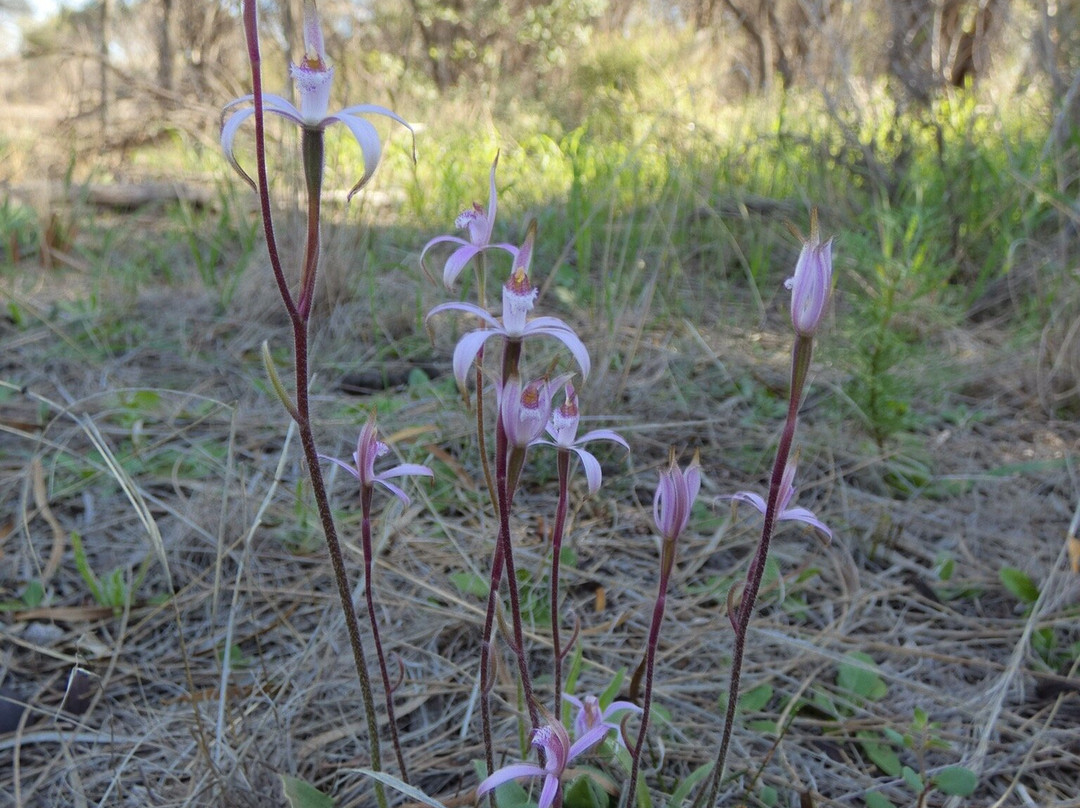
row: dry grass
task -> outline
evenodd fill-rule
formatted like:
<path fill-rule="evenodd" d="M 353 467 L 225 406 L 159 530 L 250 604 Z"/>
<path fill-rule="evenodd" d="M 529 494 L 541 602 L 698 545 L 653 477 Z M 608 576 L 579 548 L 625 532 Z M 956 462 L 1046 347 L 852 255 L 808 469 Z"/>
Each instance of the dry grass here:
<path fill-rule="evenodd" d="M 365 726 L 333 580 L 286 417 L 265 383 L 258 350 L 264 339 L 283 352 L 289 340 L 262 258 L 255 260 L 225 315 L 191 277 L 105 283 L 68 253 L 46 269 L 32 257 L 0 271 L 0 292 L 25 321 L 0 320 L 0 601 L 14 602 L 34 580 L 44 586 L 43 602 L 0 612 L 0 762 L 0 806 L 263 806 L 284 804 L 277 774 L 295 774 L 334 794 L 340 808 L 372 805 Z M 801 500 L 835 529 L 829 548 L 788 526 L 773 545 L 780 572 L 752 623 L 744 690 L 770 685 L 772 697 L 736 729 L 724 805 L 752 804 L 761 783 L 777 788 L 782 805 L 860 806 L 872 790 L 903 806 L 917 802 L 901 779 L 884 775 L 862 752 L 859 732 L 908 731 L 915 709 L 926 711 L 947 748 L 927 751 L 924 768 L 963 764 L 980 775 L 972 806 L 1080 806 L 1080 693 L 1075 650 L 1080 579 L 1067 569 L 1064 539 L 1080 490 L 1076 464 L 1080 425 L 1046 416 L 1047 405 L 1076 405 L 1076 314 L 1065 301 L 1048 322 L 1042 345 L 1019 351 L 991 325 L 929 336 L 941 346 L 944 368 L 967 415 L 947 421 L 929 412 L 911 447 L 929 473 L 906 497 L 895 482 L 905 458 L 879 452 L 827 403 L 843 395 L 834 367 L 818 367 L 802 422 Z M 654 723 L 647 765 L 649 783 L 663 792 L 715 753 L 731 649 L 725 587 L 744 572 L 758 528 L 746 511 L 733 521 L 717 496 L 762 484 L 781 419 L 768 414 L 786 385 L 787 324 L 774 307 L 732 307 L 707 324 L 655 323 L 652 284 L 638 298 L 621 301 L 614 334 L 603 323 L 579 322 L 594 359 L 594 376 L 582 391 L 583 411 L 609 413 L 633 450 L 605 458 L 605 486 L 596 498 L 574 500 L 567 537 L 578 559 L 563 570 L 567 603 L 581 623 L 582 689 L 596 691 L 641 660 L 659 567 L 649 510 L 658 467 L 671 447 L 702 453 L 706 501 L 683 545 L 662 636 L 656 699 L 672 720 Z M 342 380 L 388 358 L 418 356 L 415 310 L 431 304 L 417 274 L 405 269 L 358 292 L 343 275 L 327 273 L 316 333 L 313 392 L 323 451 L 343 456 L 374 399 L 403 456 L 436 466 L 438 482 L 416 488 L 410 509 L 388 505 L 376 533 L 382 635 L 404 673 L 396 708 L 416 785 L 450 805 L 467 803 L 476 781 L 471 761 L 481 759 L 476 674 L 483 603 L 454 585 L 453 573 L 486 574 L 496 528 L 484 508 L 470 420 L 453 391 L 437 383 L 359 399 L 341 390 Z M 520 568 L 542 576 L 555 502 L 552 488 L 525 484 L 515 525 Z M 130 602 L 118 610 L 99 607 L 78 571 L 70 537 L 77 530 L 96 575 L 145 576 Z M 519 755 L 513 665 L 503 649 L 495 698 L 500 752 L 507 761 Z M 10 177 L 32 178 L 42 163 L 64 166 L 29 119 L 11 149 Z M 837 680 L 852 651 L 870 655 L 888 690 L 877 700 L 855 698 Z M 343 479 L 333 489 L 354 571 L 360 571 L 358 514 Z M 998 579 L 1005 566 L 1024 570 L 1041 587 L 1038 600 L 1026 610 Z M 1051 667 L 1033 650 L 1033 639 L 1048 629 L 1057 635 L 1062 665 Z M 542 625 L 528 635 L 537 672 L 545 673 L 549 638 Z M 432 362 L 447 372 L 451 326 L 441 326 Z M 944 557 L 956 562 L 951 581 L 936 574 Z M 350 242 L 333 247 L 337 254 L 364 253 Z M 904 764 L 920 768 L 915 753 L 900 751 Z M 927 805 L 959 805 L 934 795 Z"/>
<path fill-rule="evenodd" d="M 285 342 L 280 323 L 250 296 L 243 320 L 216 316 L 200 295 L 163 288 L 141 292 L 126 311 L 144 335 L 131 349 L 91 353 L 85 335 L 108 327 L 102 319 L 68 317 L 5 333 L 3 421 L 0 487 L 7 515 L 0 538 L 2 599 L 14 599 L 32 579 L 46 585 L 44 603 L 0 614 L 0 688 L 26 712 L 0 739 L 12 765 L 0 767 L 0 805 L 246 806 L 283 804 L 276 773 L 295 773 L 335 795 L 339 807 L 372 805 L 371 784 L 353 770 L 368 764 L 360 704 L 330 572 L 307 501 L 297 447 L 285 435 L 285 418 L 270 396 L 255 392 L 260 339 Z M 928 751 L 925 768 L 960 763 L 980 773 L 975 806 L 1073 806 L 1080 789 L 1079 698 L 1075 668 L 1049 669 L 1032 650 L 1032 632 L 1052 628 L 1063 646 L 1076 641 L 1078 579 L 1066 569 L 1063 540 L 1078 491 L 1073 463 L 1080 427 L 1044 417 L 1033 375 L 1000 373 L 1004 362 L 1027 368 L 1034 357 L 1007 358 L 988 332 L 963 334 L 964 382 L 975 419 L 921 435 L 935 484 L 902 501 L 888 485 L 891 458 L 869 454 L 858 432 L 819 414 L 835 383 L 823 367 L 804 419 L 802 495 L 837 532 L 827 549 L 795 529 L 784 530 L 775 547 L 782 575 L 753 622 L 744 689 L 769 684 L 774 696 L 736 730 L 726 804 L 736 804 L 743 789 L 772 784 L 784 800 L 801 791 L 819 806 L 861 805 L 865 792 L 879 790 L 899 806 L 915 800 L 901 780 L 884 776 L 860 752 L 858 732 L 909 728 L 915 708 L 926 710 L 949 749 Z M 657 467 L 669 445 L 702 451 L 707 498 L 756 484 L 745 468 L 763 469 L 778 423 L 761 418 L 747 398 L 718 396 L 731 379 L 775 380 L 785 360 L 784 334 L 694 331 L 687 323 L 656 331 L 630 315 L 584 394 L 594 409 L 613 406 L 634 451 L 628 463 L 612 455 L 601 495 L 575 504 L 568 534 L 578 562 L 565 570 L 567 598 L 581 624 L 584 689 L 597 690 L 641 658 L 658 563 L 647 512 Z M 450 804 L 475 785 L 471 761 L 480 758 L 475 680 L 482 602 L 459 591 L 449 576 L 466 569 L 485 576 L 495 528 L 473 483 L 477 464 L 466 415 L 452 395 L 404 390 L 383 428 L 412 436 L 398 445 L 412 460 L 438 463 L 440 484 L 417 489 L 412 508 L 388 511 L 379 529 L 378 587 L 384 636 L 406 676 L 397 694 L 398 717 L 417 785 Z M 725 689 L 731 637 L 724 610 L 723 580 L 744 570 L 754 539 L 754 522 L 715 504 L 683 544 L 661 646 L 657 698 L 672 720 L 657 724 L 649 750 L 650 783 L 666 788 L 710 757 L 719 737 L 718 702 Z M 327 365 L 314 384 L 325 449 L 341 454 L 359 421 L 357 402 L 337 389 L 339 362 L 357 336 L 335 315 L 317 338 Z M 95 572 L 149 570 L 127 609 L 100 609 L 77 572 L 68 536 L 80 532 Z M 554 498 L 549 488 L 524 488 L 517 523 L 520 568 L 541 576 Z M 838 667 L 855 650 L 871 655 L 888 689 L 880 700 L 855 699 L 837 683 Z M 512 665 L 503 664 L 496 694 L 499 748 L 508 760 L 518 756 Z M 1026 570 L 1042 590 L 1027 614 L 997 579 L 1005 565 Z M 346 538 L 359 530 L 345 484 L 334 486 Z M 20 290 L 21 304 L 46 312 L 53 284 Z M 547 633 L 539 626 L 529 636 L 538 673 L 546 670 Z M 956 560 L 955 576 L 945 584 L 934 573 L 944 553 Z M 133 407 L 123 391 L 156 391 L 156 401 Z M 779 739 L 747 724 L 769 720 L 783 729 Z M 905 765 L 920 766 L 913 752 L 901 752 Z"/>

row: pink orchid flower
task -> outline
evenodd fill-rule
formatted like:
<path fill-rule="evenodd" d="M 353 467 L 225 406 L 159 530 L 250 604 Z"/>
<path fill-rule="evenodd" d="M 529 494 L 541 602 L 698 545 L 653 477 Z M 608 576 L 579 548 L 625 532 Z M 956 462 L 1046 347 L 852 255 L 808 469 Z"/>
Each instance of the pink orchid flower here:
<path fill-rule="evenodd" d="M 539 437 L 532 441 L 532 445 L 543 444 L 574 452 L 579 458 L 586 475 L 589 493 L 594 495 L 601 485 L 602 473 L 600 465 L 594 454 L 583 448 L 584 444 L 599 440 L 613 441 L 629 451 L 628 443 L 617 433 L 608 429 L 591 430 L 578 438 L 577 431 L 580 417 L 575 388 L 567 381 L 564 392 L 565 398 L 564 403 L 553 411 L 546 429 L 552 440 Z"/>
<path fill-rule="evenodd" d="M 364 172 L 360 180 L 348 193 L 349 199 L 367 183 L 377 167 L 381 154 L 381 142 L 373 124 L 358 116 L 369 114 L 383 115 L 399 123 L 413 133 L 412 128 L 406 121 L 390 110 L 378 105 L 355 105 L 330 114 L 328 108 L 334 69 L 328 65 L 320 22 L 314 0 L 306 0 L 304 12 L 305 57 L 298 65 L 291 65 L 290 71 L 299 101 L 299 108 L 280 95 L 264 93 L 262 97 L 265 111 L 285 118 L 306 129 L 320 131 L 336 121 L 347 126 L 361 148 L 364 161 Z M 234 139 L 241 125 L 254 114 L 254 106 L 235 109 L 254 102 L 254 95 L 248 94 L 232 101 L 224 107 L 220 142 L 226 158 L 237 172 L 255 189 L 255 183 L 239 164 L 234 154 Z"/>
<path fill-rule="evenodd" d="M 421 464 L 401 464 L 376 474 L 374 470 L 375 460 L 389 452 L 389 446 L 378 439 L 375 417 L 373 412 L 360 433 L 356 450 L 353 454 L 351 463 L 332 457 L 320 454 L 320 458 L 338 465 L 359 481 L 362 488 L 372 487 L 377 483 L 399 498 L 407 506 L 411 500 L 406 493 L 394 483 L 389 482 L 390 479 L 405 476 L 434 476 L 432 470 Z"/>
<path fill-rule="evenodd" d="M 529 763 L 513 764 L 496 771 L 479 784 L 476 794 L 480 797 L 504 783 L 520 778 L 533 777 L 545 778 L 537 804 L 537 808 L 550 808 L 556 801 L 562 780 L 571 762 L 603 740 L 610 728 L 601 724 L 590 729 L 571 743 L 567 731 L 561 724 L 551 723 L 541 727 L 534 732 L 531 745 L 545 752 L 545 763 L 544 767 Z"/>
<path fill-rule="evenodd" d="M 523 386 L 519 377 L 514 377 L 504 384 L 498 384 L 498 403 L 508 444 L 513 447 L 524 448 L 534 443 L 543 431 L 551 416 L 553 392 L 568 379 L 570 374 L 563 374 L 550 381 L 545 378 L 536 379 Z"/>
<path fill-rule="evenodd" d="M 598 699 L 592 695 L 587 695 L 581 698 L 568 694 L 563 694 L 563 698 L 578 709 L 574 719 L 574 726 L 575 736 L 579 738 L 583 737 L 590 731 L 598 727 L 605 727 L 609 730 L 614 730 L 618 741 L 622 746 L 626 746 L 619 724 L 614 719 L 617 714 L 629 711 L 640 715 L 642 708 L 628 701 L 614 701 L 601 711 Z"/>
<path fill-rule="evenodd" d="M 782 477 L 777 505 L 777 521 L 800 521 L 818 530 L 827 540 L 831 540 L 832 534 L 831 530 L 808 509 L 800 507 L 790 507 L 790 503 L 795 496 L 796 490 L 793 483 L 797 466 L 797 458 L 789 458 Z M 747 491 L 742 491 L 726 497 L 734 501 L 747 502 L 765 516 L 767 508 L 767 503 L 762 497 L 755 493 Z"/>
<path fill-rule="evenodd" d="M 464 311 L 481 319 L 491 327 L 469 332 L 460 339 L 455 349 L 452 363 L 455 377 L 460 385 L 464 385 L 468 369 L 486 341 L 495 336 L 518 341 L 537 336 L 549 336 L 559 340 L 570 350 L 582 371 L 582 376 L 587 376 L 590 369 L 588 349 L 570 326 L 558 318 L 545 316 L 528 319 L 527 314 L 533 309 L 538 291 L 532 286 L 528 275 L 536 232 L 535 220 L 530 226 L 525 240 L 515 256 L 514 265 L 502 292 L 503 316 L 501 321 L 477 305 L 463 302 L 452 302 L 441 304 L 430 310 L 425 319 L 448 310 Z"/>
<path fill-rule="evenodd" d="M 448 257 L 443 268 L 443 281 L 447 288 L 451 287 L 467 264 L 476 256 L 487 249 L 502 249 L 516 257 L 518 250 L 516 246 L 506 243 L 492 243 L 492 236 L 497 208 L 497 194 L 495 180 L 496 169 L 499 158 L 497 154 L 491 166 L 490 175 L 489 201 L 486 209 L 478 203 L 458 216 L 455 222 L 456 228 L 466 230 L 468 236 L 467 240 L 454 235 L 445 235 L 434 238 L 425 245 L 420 255 L 420 261 L 423 266 L 425 257 L 430 248 L 438 244 L 449 243 L 459 245 Z"/>

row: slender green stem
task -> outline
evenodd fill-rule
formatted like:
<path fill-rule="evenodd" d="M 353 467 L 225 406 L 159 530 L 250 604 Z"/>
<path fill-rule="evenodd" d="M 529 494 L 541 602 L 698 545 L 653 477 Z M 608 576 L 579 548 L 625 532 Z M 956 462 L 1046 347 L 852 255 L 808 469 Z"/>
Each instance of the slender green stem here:
<path fill-rule="evenodd" d="M 761 537 L 747 574 L 747 580 L 741 595 L 741 603 L 732 619 L 735 640 L 729 680 L 728 699 L 721 742 L 710 779 L 708 804 L 712 805 L 716 803 L 723 776 L 737 708 L 748 625 L 753 612 L 763 576 L 776 518 L 783 477 L 790 455 L 796 429 L 798 412 L 812 353 L 812 338 L 797 335 L 793 350 L 789 405 L 784 427 L 778 444 L 777 453 L 772 471 Z M 696 801 L 696 806 L 705 792 L 703 790 Z"/>
<path fill-rule="evenodd" d="M 324 139 L 322 130 L 304 127 L 302 135 L 302 146 L 303 162 L 307 187 L 308 209 L 305 251 L 300 283 L 300 295 L 297 304 L 298 313 L 305 321 L 309 318 L 313 300 L 320 248 L 321 187 L 324 159 Z"/>

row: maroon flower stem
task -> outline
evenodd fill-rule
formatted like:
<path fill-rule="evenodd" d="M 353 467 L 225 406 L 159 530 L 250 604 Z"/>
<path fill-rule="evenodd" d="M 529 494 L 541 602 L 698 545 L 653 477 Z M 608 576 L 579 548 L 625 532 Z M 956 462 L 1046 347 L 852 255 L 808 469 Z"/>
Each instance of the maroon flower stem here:
<path fill-rule="evenodd" d="M 497 599 L 505 561 L 503 543 L 497 539 L 492 559 L 489 587 L 481 644 L 480 677 L 480 702 L 482 729 L 488 776 L 494 772 L 494 748 L 491 728 L 490 693 L 493 686 L 490 672 L 492 649 L 491 643 Z M 507 373 L 517 374 L 522 345 L 520 341 L 508 340 L 505 344 L 503 359 L 503 379 L 508 378 Z M 486 470 L 493 506 L 499 511 L 500 502 L 490 481 L 490 471 Z M 478 412 L 482 407 L 482 388 L 477 389 L 477 404 Z M 501 429 L 501 415 L 497 419 L 497 431 Z M 493 807 L 496 801 L 493 792 L 490 798 Z M 504 447 L 501 453 L 504 458 L 506 453 Z"/>
<path fill-rule="evenodd" d="M 570 454 L 569 450 L 560 448 L 557 453 L 557 465 L 559 477 L 559 496 L 552 538 L 552 564 L 550 578 L 550 593 L 551 627 L 553 652 L 554 702 L 553 715 L 558 716 L 562 714 L 562 664 L 564 653 L 561 647 L 559 611 L 558 606 L 559 580 L 561 548 L 568 506 L 568 489 Z"/>
<path fill-rule="evenodd" d="M 366 605 L 384 692 L 385 705 L 392 743 L 403 781 L 409 783 L 408 771 L 403 754 L 396 722 L 393 694 L 394 689 L 390 681 L 375 611 L 373 592 L 373 549 L 370 516 L 374 486 L 365 486 L 362 490 L 361 498 L 362 510 L 362 545 L 365 573 L 364 585 Z"/>
<path fill-rule="evenodd" d="M 501 544 L 510 600 L 514 651 L 518 661 L 521 682 L 533 732 L 540 727 L 540 716 L 534 693 L 525 649 L 519 597 L 509 523 L 511 507 L 518 480 L 524 461 L 526 449 L 518 447 L 509 448 L 501 407 L 496 422 L 496 491 L 498 499 L 499 533 L 498 543 Z M 509 379 L 518 377 L 522 345 L 521 340 L 507 340 L 503 358 L 502 381 L 504 386 Z"/>
<path fill-rule="evenodd" d="M 483 367 L 484 347 L 482 344 L 478 350 L 475 362 L 476 394 L 476 418 L 478 449 L 487 489 L 493 510 L 498 507 L 497 497 L 493 480 L 487 451 L 483 399 L 483 382 L 484 378 Z M 482 308 L 486 308 L 486 300 L 485 287 L 486 279 L 484 255 L 482 251 L 475 256 L 475 274 L 478 292 L 478 305 Z"/>
<path fill-rule="evenodd" d="M 258 41 L 256 0 L 246 0 L 243 8 L 245 31 L 252 73 L 256 141 L 257 185 L 268 251 L 275 279 L 292 325 L 294 346 L 296 398 L 295 405 L 288 408 L 298 428 L 319 515 L 322 523 L 361 689 L 369 737 L 371 768 L 381 772 L 382 765 L 375 708 L 358 621 L 344 560 L 322 474 L 309 414 L 308 377 L 308 327 L 307 310 L 301 312 L 289 289 L 278 251 L 272 222 L 267 170 L 261 76 L 261 60 Z M 314 269 L 317 265 L 318 236 L 308 233 L 308 244 L 314 243 L 315 253 L 305 258 L 302 290 L 314 285 Z M 379 808 L 388 808 L 384 786 L 376 781 L 375 792 Z M 310 193 L 315 178 L 305 161 L 305 173 Z"/>
<path fill-rule="evenodd" d="M 509 525 L 509 515 L 513 493 L 508 484 L 507 466 L 508 462 L 507 440 L 501 413 L 497 423 L 496 446 L 496 486 L 499 499 L 499 511 L 500 523 L 498 540 L 503 549 L 503 557 L 510 599 L 513 634 L 512 648 L 518 661 L 519 673 L 533 731 L 540 727 L 540 719 L 525 650 L 519 598 Z M 511 452 L 524 454 L 524 449 L 515 448 Z"/>
<path fill-rule="evenodd" d="M 482 637 L 480 676 L 480 698 L 482 730 L 485 749 L 486 775 L 494 773 L 494 751 L 491 727 L 491 720 L 489 696 L 493 685 L 490 678 L 491 655 L 492 651 L 491 640 L 498 589 L 502 574 L 503 566 L 502 545 L 497 541 L 493 556 L 485 620 Z M 489 797 L 494 807 L 494 790 Z"/>
<path fill-rule="evenodd" d="M 784 472 L 790 455 L 797 424 L 797 416 L 812 352 L 812 338 L 797 335 L 793 349 L 791 384 L 787 417 L 780 438 L 772 472 L 761 537 L 747 573 L 747 578 L 736 614 L 731 617 L 735 640 L 731 665 L 728 698 L 720 747 L 713 768 L 708 803 L 715 804 L 717 799 L 732 735 L 741 682 L 741 676 L 748 625 L 753 612 L 763 576 L 774 527 Z M 695 802 L 695 807 L 705 793 L 704 789 Z"/>
<path fill-rule="evenodd" d="M 677 537 L 663 540 L 660 579 L 647 645 L 644 677 L 645 681 L 645 689 L 642 706 L 641 724 L 632 754 L 632 763 L 626 803 L 627 808 L 634 804 L 642 754 L 650 717 L 653 688 L 653 677 L 656 654 L 666 601 L 666 597 L 670 576 L 674 563 Z"/>
<path fill-rule="evenodd" d="M 253 0 L 245 0 L 243 9 L 245 33 L 252 76 L 257 174 L 257 185 L 265 239 L 274 277 L 285 306 L 291 318 L 296 315 L 296 307 L 285 276 L 275 238 L 270 197 L 268 191 L 268 179 L 265 146 L 264 115 L 261 75 L 261 57 L 259 45 L 257 22 L 257 3 Z"/>

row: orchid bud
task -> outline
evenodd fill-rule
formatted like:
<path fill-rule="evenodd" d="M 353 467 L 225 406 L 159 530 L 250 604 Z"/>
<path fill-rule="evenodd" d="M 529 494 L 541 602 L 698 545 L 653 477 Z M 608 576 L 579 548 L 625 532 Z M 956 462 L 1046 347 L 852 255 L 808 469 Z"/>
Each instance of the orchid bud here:
<path fill-rule="evenodd" d="M 796 265 L 793 277 L 785 281 L 785 286 L 792 291 L 791 314 L 795 332 L 802 337 L 813 337 L 821 322 L 831 294 L 832 272 L 831 239 L 821 244 L 816 212 L 812 213 L 810 237 L 805 240 Z"/>
<path fill-rule="evenodd" d="M 700 489 L 701 480 L 699 462 L 696 456 L 685 470 L 679 468 L 672 452 L 668 469 L 660 471 L 660 479 L 654 498 L 654 520 L 664 542 L 673 542 L 682 534 L 688 523 L 692 506 Z"/>

